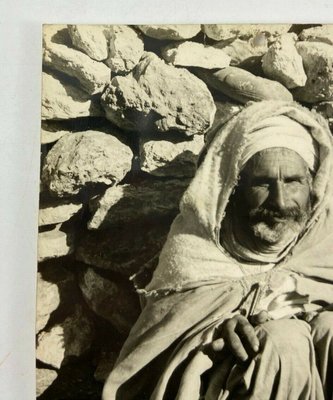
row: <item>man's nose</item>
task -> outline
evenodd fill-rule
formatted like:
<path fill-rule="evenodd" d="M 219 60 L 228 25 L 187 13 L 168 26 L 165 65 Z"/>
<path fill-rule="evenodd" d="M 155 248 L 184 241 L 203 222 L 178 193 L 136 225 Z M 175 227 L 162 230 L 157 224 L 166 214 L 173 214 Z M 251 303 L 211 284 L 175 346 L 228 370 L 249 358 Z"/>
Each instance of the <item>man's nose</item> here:
<path fill-rule="evenodd" d="M 270 203 L 275 207 L 281 209 L 285 208 L 286 204 L 286 195 L 284 186 L 283 182 L 279 181 L 272 185 L 270 196 Z"/>

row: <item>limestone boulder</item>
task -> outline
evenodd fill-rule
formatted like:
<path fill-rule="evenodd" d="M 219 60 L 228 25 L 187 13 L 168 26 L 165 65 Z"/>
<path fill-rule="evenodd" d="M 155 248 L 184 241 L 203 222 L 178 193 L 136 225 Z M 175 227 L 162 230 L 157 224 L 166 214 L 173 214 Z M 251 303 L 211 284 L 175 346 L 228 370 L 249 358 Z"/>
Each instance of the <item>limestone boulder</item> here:
<path fill-rule="evenodd" d="M 74 241 L 73 234 L 60 230 L 62 224 L 58 224 L 54 229 L 46 231 L 40 232 L 38 235 L 38 263 L 49 259 L 62 257 L 68 255 L 72 253 L 74 248 Z"/>
<path fill-rule="evenodd" d="M 231 58 L 221 49 L 210 46 L 205 46 L 204 44 L 188 41 L 172 44 L 170 44 L 163 49 L 162 54 L 164 60 L 173 65 L 188 67 L 199 67 L 208 69 L 223 68 L 229 65 Z"/>
<path fill-rule="evenodd" d="M 299 34 L 299 38 L 303 41 L 307 41 L 322 42 L 328 44 L 333 45 L 333 24 L 327 24 L 329 25 L 325 25 L 313 27 L 305 29 Z"/>
<path fill-rule="evenodd" d="M 90 349 L 94 335 L 93 326 L 89 319 L 84 315 L 81 306 L 77 306 L 74 314 L 68 317 L 62 322 L 54 326 L 48 331 L 41 332 L 37 338 L 37 345 L 36 354 L 39 361 L 58 369 L 67 361 L 68 357 L 80 357 Z"/>
<path fill-rule="evenodd" d="M 145 53 L 140 62 L 134 70 L 134 77 L 150 98 L 152 103 L 152 110 L 157 114 L 157 120 L 153 123 L 159 132 L 179 131 L 188 136 L 196 134 L 202 134 L 208 130 L 212 123 L 215 113 L 215 107 L 212 96 L 204 82 L 203 82 L 187 70 L 167 65 L 153 53 Z"/>
<path fill-rule="evenodd" d="M 103 25 L 85 25 L 81 24 L 79 25 L 68 25 L 68 29 L 72 42 L 73 46 L 77 49 L 82 51 L 94 60 L 98 61 L 102 61 L 108 58 L 108 42 L 104 31 L 105 29 Z"/>
<path fill-rule="evenodd" d="M 263 55 L 267 52 L 268 48 L 268 43 L 265 35 L 258 35 L 253 38 L 247 40 L 243 40 L 238 38 L 231 41 L 229 40 L 216 43 L 213 47 L 218 49 L 222 49 L 224 53 L 230 57 L 230 66 L 237 66 L 242 63 L 248 62 L 255 59 L 261 59 Z"/>
<path fill-rule="evenodd" d="M 131 74 L 125 77 L 119 76 L 113 78 L 110 84 L 101 97 L 101 103 L 105 111 L 106 118 L 122 129 L 131 131 L 140 130 L 144 130 L 151 118 L 152 103 L 150 98 L 140 86 L 137 81 Z"/>
<path fill-rule="evenodd" d="M 81 89 L 91 95 L 102 92 L 111 79 L 111 70 L 103 62 L 99 62 L 92 59 L 87 55 L 82 52 L 64 45 L 55 43 L 50 43 L 44 47 L 43 56 L 43 62 L 45 66 L 74 78 L 79 82 Z"/>
<path fill-rule="evenodd" d="M 88 224 L 88 229 L 102 229 L 113 225 L 128 224 L 136 220 L 142 220 L 146 218 L 158 220 L 162 218 L 173 217 L 179 212 L 179 202 L 182 195 L 190 181 L 186 179 L 180 180 L 172 179 L 167 181 L 144 181 L 137 185 L 128 184 L 115 186 L 108 189 L 102 197 L 92 200 L 90 205 L 91 211 L 95 213 Z"/>
<path fill-rule="evenodd" d="M 47 129 L 46 129 L 42 127 L 41 132 L 41 145 L 43 145 L 53 143 L 60 139 L 63 136 L 70 133 L 69 131 L 63 130 L 55 131 Z"/>
<path fill-rule="evenodd" d="M 36 368 L 36 397 L 38 397 L 43 394 L 48 387 L 52 385 L 52 384 L 55 380 L 57 378 L 58 374 L 55 370 L 43 368 Z"/>
<path fill-rule="evenodd" d="M 109 54 L 106 63 L 112 71 L 118 74 L 126 74 L 132 70 L 138 63 L 144 51 L 144 45 L 143 41 L 137 32 L 129 26 L 123 25 L 113 25 L 106 31 L 109 38 Z"/>
<path fill-rule="evenodd" d="M 44 24 L 43 27 L 43 37 L 42 35 L 43 43 L 43 47 L 48 47 L 53 45 L 54 44 L 61 44 L 65 45 L 69 47 L 72 45 L 72 41 L 69 33 L 68 26 L 64 24 Z"/>
<path fill-rule="evenodd" d="M 281 35 L 270 47 L 262 59 L 262 67 L 265 74 L 270 79 L 275 80 L 281 83 L 289 89 L 297 87 L 301 87 L 305 85 L 307 78 L 303 66 L 303 62 L 302 58 L 298 52 L 295 44 L 297 39 L 297 35 L 293 33 Z"/>
<path fill-rule="evenodd" d="M 193 38 L 195 36 L 200 32 L 200 24 L 191 24 L 173 25 L 169 24 L 167 25 L 138 25 L 138 27 L 145 35 L 156 39 L 165 40 L 181 40 Z"/>
<path fill-rule="evenodd" d="M 54 202 L 52 205 L 51 201 L 50 204 L 42 205 L 39 211 L 39 226 L 43 226 L 47 225 L 58 224 L 67 221 L 80 211 L 84 205 L 81 203 L 59 202 Z"/>
<path fill-rule="evenodd" d="M 49 319 L 51 313 L 56 310 L 60 303 L 60 295 L 58 287 L 55 283 L 49 282 L 43 279 L 41 273 L 37 273 L 37 291 L 36 314 L 36 333 L 42 330 L 46 325 Z"/>
<path fill-rule="evenodd" d="M 94 267 L 116 272 L 126 276 L 130 276 L 136 273 L 147 263 L 159 253 L 164 243 L 172 221 L 168 218 L 166 221 L 162 219 L 150 218 L 145 221 L 121 224 L 117 226 L 111 226 L 107 229 L 103 229 L 87 232 L 81 236 L 76 250 L 75 255 L 78 260 Z"/>
<path fill-rule="evenodd" d="M 296 44 L 297 51 L 298 51 L 302 58 L 307 80 L 305 86 L 294 89 L 293 94 L 295 99 L 302 102 L 313 103 L 324 101 L 331 101 L 333 98 L 333 46 L 325 43 L 315 42 L 309 42 L 303 41 Z"/>
<path fill-rule="evenodd" d="M 99 274 L 93 268 L 88 268 L 83 274 L 79 282 L 80 289 L 87 304 L 96 314 L 110 322 L 119 332 L 128 334 L 135 321 L 140 313 L 140 309 L 138 297 L 134 290 L 133 285 L 125 281 L 116 281 L 106 278 Z"/>
<path fill-rule="evenodd" d="M 133 155 L 131 149 L 114 136 L 98 131 L 87 131 L 83 132 L 77 132 L 64 136 L 54 145 L 45 158 L 42 173 L 42 179 L 43 183 L 51 193 L 59 197 L 70 196 L 79 193 L 81 189 L 87 185 L 94 185 L 99 184 L 112 185 L 120 181 L 131 168 L 132 157 Z"/>
<path fill-rule="evenodd" d="M 53 119 L 57 120 L 91 116 L 100 116 L 104 114 L 96 98 L 92 97 L 78 87 L 74 85 L 75 82 L 69 82 L 53 73 L 48 73 L 42 72 L 42 105 L 41 116 L 43 120 L 48 120 Z"/>
<path fill-rule="evenodd" d="M 196 135 L 191 138 L 193 139 L 187 141 L 175 142 L 168 140 L 155 140 L 144 136 L 140 138 L 140 166 L 142 170 L 156 176 L 183 177 L 193 177 L 196 169 L 196 163 L 200 152 L 204 145 L 204 139 L 203 135 Z"/>
<path fill-rule="evenodd" d="M 259 34 L 263 34 L 267 37 L 269 41 L 274 41 L 276 37 L 277 37 L 284 33 L 288 32 L 291 27 L 291 24 L 235 24 L 237 25 L 229 24 L 206 24 L 202 26 L 202 31 L 210 38 L 217 41 L 224 40 L 240 38 L 243 39 L 249 39 L 254 37 Z"/>
<path fill-rule="evenodd" d="M 207 83 L 207 85 L 219 91 L 230 98 L 244 104 L 250 101 L 275 100 L 281 100 L 290 101 L 293 99 L 291 94 L 281 83 L 264 78 L 256 76 L 249 72 L 237 67 L 229 67 L 213 72 L 205 70 L 197 70 L 196 74 Z"/>

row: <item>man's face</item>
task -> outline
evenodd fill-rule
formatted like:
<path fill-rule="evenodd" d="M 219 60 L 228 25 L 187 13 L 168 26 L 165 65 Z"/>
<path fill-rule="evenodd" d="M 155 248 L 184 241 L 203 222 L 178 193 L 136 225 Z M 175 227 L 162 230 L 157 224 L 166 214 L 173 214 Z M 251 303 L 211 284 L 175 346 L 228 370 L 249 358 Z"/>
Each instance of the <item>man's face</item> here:
<path fill-rule="evenodd" d="M 307 164 L 296 152 L 283 148 L 271 148 L 255 154 L 248 162 L 243 169 L 237 195 L 237 208 L 248 222 L 250 231 L 256 239 L 272 244 L 290 240 L 303 229 L 309 217 L 311 204 L 310 197 L 312 180 Z"/>

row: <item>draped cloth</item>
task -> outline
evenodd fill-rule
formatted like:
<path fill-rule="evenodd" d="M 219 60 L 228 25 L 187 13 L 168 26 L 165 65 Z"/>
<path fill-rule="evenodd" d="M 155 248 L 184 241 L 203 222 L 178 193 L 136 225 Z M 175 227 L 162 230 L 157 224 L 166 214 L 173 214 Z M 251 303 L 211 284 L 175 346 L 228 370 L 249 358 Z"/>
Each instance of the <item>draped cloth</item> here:
<path fill-rule="evenodd" d="M 333 143 L 327 123 L 323 118 L 294 102 L 264 101 L 250 104 L 224 126 L 218 126 L 209 134 L 196 174 L 182 198 L 180 205 L 180 213 L 173 222 L 151 282 L 141 292 L 146 298 L 147 303 L 131 332 L 104 387 L 103 400 L 149 399 L 153 400 L 172 399 L 267 399 L 286 400 L 303 399 L 324 400 L 323 380 L 317 367 L 313 336 L 310 324 L 294 317 L 300 315 L 300 310 L 306 315 L 318 313 L 333 304 L 333 200 L 332 193 Z M 281 115 L 287 117 L 307 128 L 318 147 L 318 167 L 313 181 L 314 205 L 304 233 L 288 248 L 284 257 L 270 269 L 239 264 L 220 244 L 220 229 L 228 201 L 237 184 L 244 149 L 259 122 L 267 118 Z M 221 352 L 222 360 L 217 361 L 206 351 L 213 338 L 216 327 L 235 314 L 248 313 L 253 297 L 253 285 L 259 286 L 260 294 L 256 311 L 267 310 L 273 320 L 257 328 L 262 351 L 249 365 L 238 366 L 225 348 Z M 282 343 L 285 337 L 291 344 L 293 335 L 297 344 L 302 344 L 303 351 L 293 351 L 295 359 L 285 354 L 276 353 L 276 343 Z M 330 350 L 321 342 L 327 358 Z M 305 378 L 300 379 L 302 367 L 306 371 Z M 273 344 L 270 335 L 276 338 Z M 291 291 L 293 301 L 288 297 Z"/>

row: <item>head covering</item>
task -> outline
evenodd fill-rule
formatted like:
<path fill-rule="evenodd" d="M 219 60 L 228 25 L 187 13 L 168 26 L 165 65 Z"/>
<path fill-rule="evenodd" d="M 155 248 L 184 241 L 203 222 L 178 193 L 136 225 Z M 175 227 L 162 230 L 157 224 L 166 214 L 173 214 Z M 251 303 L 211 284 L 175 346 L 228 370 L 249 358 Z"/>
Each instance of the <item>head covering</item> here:
<path fill-rule="evenodd" d="M 250 135 L 245 145 L 241 159 L 242 167 L 256 153 L 266 149 L 280 147 L 292 150 L 299 154 L 305 161 L 308 165 L 311 171 L 315 171 L 318 163 L 318 147 L 307 129 L 299 123 L 287 116 L 283 115 L 279 115 L 277 116 L 265 118 L 253 127 L 253 134 Z"/>
<path fill-rule="evenodd" d="M 220 229 L 229 200 L 237 185 L 244 158 L 245 149 L 252 146 L 251 143 L 257 143 L 258 126 L 273 117 L 284 116 L 308 130 L 318 149 L 318 166 L 312 184 L 313 204 L 310 217 L 301 238 L 286 248 L 279 263 L 284 262 L 285 258 L 310 249 L 321 240 L 326 242 L 327 229 L 330 225 L 333 234 L 333 198 L 332 193 L 333 177 L 333 140 L 326 120 L 318 114 L 310 111 L 296 102 L 274 101 L 262 101 L 249 104 L 243 110 L 222 126 L 217 125 L 209 135 L 205 148 L 200 159 L 201 162 L 192 181 L 182 197 L 180 204 L 180 213 L 173 223 L 166 243 L 160 255 L 159 264 L 150 283 L 146 289 L 151 290 L 168 289 L 172 290 L 205 281 L 218 276 L 227 279 L 235 278 L 239 271 L 239 262 L 221 247 Z M 309 259 L 302 259 L 300 265 L 294 268 L 300 268 L 304 272 Z M 311 275 L 315 270 L 311 263 Z M 333 258 L 332 260 L 332 278 L 333 276 Z M 315 226 L 322 227 L 316 231 Z M 322 252 L 317 257 L 322 257 Z"/>

